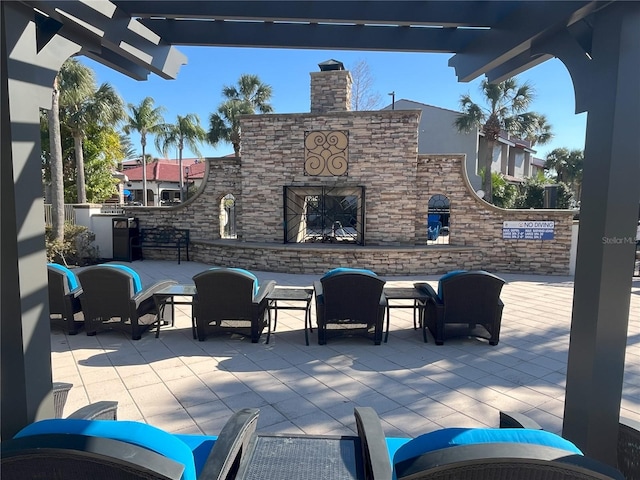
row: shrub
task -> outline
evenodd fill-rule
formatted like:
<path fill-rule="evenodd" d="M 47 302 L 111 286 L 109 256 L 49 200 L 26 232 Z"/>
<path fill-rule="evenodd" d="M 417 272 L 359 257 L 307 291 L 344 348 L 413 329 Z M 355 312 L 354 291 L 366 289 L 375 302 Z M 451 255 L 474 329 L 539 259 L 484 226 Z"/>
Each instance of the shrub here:
<path fill-rule="evenodd" d="M 86 227 L 69 223 L 65 223 L 64 230 L 64 240 L 61 242 L 54 241 L 52 238 L 51 226 L 47 226 L 45 232 L 45 240 L 47 261 L 59 263 L 66 265 L 76 265 L 81 266 L 94 263 L 98 260 L 99 252 L 97 247 L 91 244 L 95 241 L 95 234 Z"/>

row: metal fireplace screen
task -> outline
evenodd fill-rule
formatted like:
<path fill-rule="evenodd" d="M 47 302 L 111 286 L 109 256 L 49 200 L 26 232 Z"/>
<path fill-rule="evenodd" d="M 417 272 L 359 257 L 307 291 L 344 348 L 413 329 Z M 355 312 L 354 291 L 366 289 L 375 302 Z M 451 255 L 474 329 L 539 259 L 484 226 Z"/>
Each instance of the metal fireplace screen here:
<path fill-rule="evenodd" d="M 365 188 L 360 186 L 352 187 L 344 187 L 310 186 L 308 187 L 284 187 L 284 210 L 285 214 L 284 229 L 284 243 L 302 243 L 321 242 L 365 245 L 364 231 L 365 209 Z"/>

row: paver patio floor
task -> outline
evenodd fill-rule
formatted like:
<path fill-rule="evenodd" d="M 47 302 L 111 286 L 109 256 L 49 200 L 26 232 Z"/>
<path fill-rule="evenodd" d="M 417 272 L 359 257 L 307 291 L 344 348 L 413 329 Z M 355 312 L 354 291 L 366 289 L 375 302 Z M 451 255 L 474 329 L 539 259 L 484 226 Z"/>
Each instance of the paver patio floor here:
<path fill-rule="evenodd" d="M 143 421 L 171 432 L 217 434 L 232 412 L 245 407 L 260 407 L 258 430 L 277 433 L 350 434 L 355 431 L 354 406 L 371 406 L 380 414 L 386 436 L 414 436 L 444 427 L 497 426 L 499 410 L 527 413 L 549 431 L 561 432 L 564 403 L 564 391 L 573 291 L 573 278 L 506 274 L 502 297 L 505 305 L 499 346 L 491 347 L 485 340 L 451 339 L 436 347 L 431 336 L 425 345 L 420 331 L 414 331 L 411 309 L 392 309 L 390 341 L 377 347 L 365 337 L 331 337 L 325 346 L 318 345 L 315 328 L 308 347 L 304 341 L 304 312 L 293 310 L 279 312 L 277 329 L 267 346 L 265 334 L 257 345 L 238 335 L 209 336 L 203 343 L 191 337 L 190 306 L 179 306 L 175 327 L 163 327 L 159 340 L 150 332 L 137 342 L 120 332 L 101 332 L 90 338 L 82 331 L 76 336 L 67 336 L 54 326 L 51 335 L 53 380 L 73 383 L 65 409 L 66 414 L 92 401 L 117 399 L 119 419 Z M 640 421 L 640 278 L 633 280 L 621 415 Z M 128 264 L 139 272 L 145 285 L 164 277 L 191 284 L 193 275 L 210 267 L 202 263 L 144 260 Z M 320 276 L 255 272 L 259 279 L 275 279 L 279 285 L 307 286 Z M 438 276 L 385 277 L 389 286 L 410 286 L 416 281 L 427 281 L 435 287 Z M 311 319 L 315 326 L 315 307 Z"/>

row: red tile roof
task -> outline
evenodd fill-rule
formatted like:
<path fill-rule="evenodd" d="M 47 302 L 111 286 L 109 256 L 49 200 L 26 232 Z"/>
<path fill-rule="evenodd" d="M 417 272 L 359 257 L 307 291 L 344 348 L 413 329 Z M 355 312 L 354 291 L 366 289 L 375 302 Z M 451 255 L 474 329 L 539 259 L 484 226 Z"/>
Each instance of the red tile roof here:
<path fill-rule="evenodd" d="M 146 171 L 147 181 L 153 181 L 174 182 L 179 183 L 180 175 L 179 165 L 177 160 L 157 160 L 153 162 L 146 164 Z M 201 179 L 204 177 L 205 163 L 201 161 L 196 162 L 197 159 L 183 159 L 183 178 L 186 179 L 186 174 L 185 167 L 190 166 L 189 179 Z M 138 167 L 126 168 L 126 174 L 130 181 L 141 181 L 143 174 L 143 166 L 136 166 Z"/>

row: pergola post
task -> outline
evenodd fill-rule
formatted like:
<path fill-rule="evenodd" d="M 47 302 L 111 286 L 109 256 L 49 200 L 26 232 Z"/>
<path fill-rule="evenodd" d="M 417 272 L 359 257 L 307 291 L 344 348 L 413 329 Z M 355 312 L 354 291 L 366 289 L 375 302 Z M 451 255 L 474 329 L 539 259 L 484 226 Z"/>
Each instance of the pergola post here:
<path fill-rule="evenodd" d="M 621 2 L 595 14 L 590 52 L 582 52 L 583 58 L 561 58 L 571 73 L 576 92 L 577 111 L 588 111 L 584 167 L 570 343 L 567 376 L 563 436 L 575 442 L 587 455 L 616 466 L 616 450 L 623 381 L 638 208 L 640 200 L 640 138 L 637 119 L 640 109 L 640 2 Z"/>
<path fill-rule="evenodd" d="M 44 239 L 44 212 L 42 187 L 39 107 L 50 107 L 53 79 L 61 65 L 68 56 L 78 51 L 78 46 L 55 35 L 38 38 L 41 42 L 52 41 L 39 52 L 33 11 L 17 2 L 0 2 L 1 98 L 0 112 L 1 120 L 0 202 L 2 206 L 0 220 L 0 248 L 2 255 L 0 266 L 0 371 L 1 439 L 9 438 L 24 426 L 36 420 L 54 417 L 52 391 L 51 352 L 48 307 L 46 261 Z"/>

